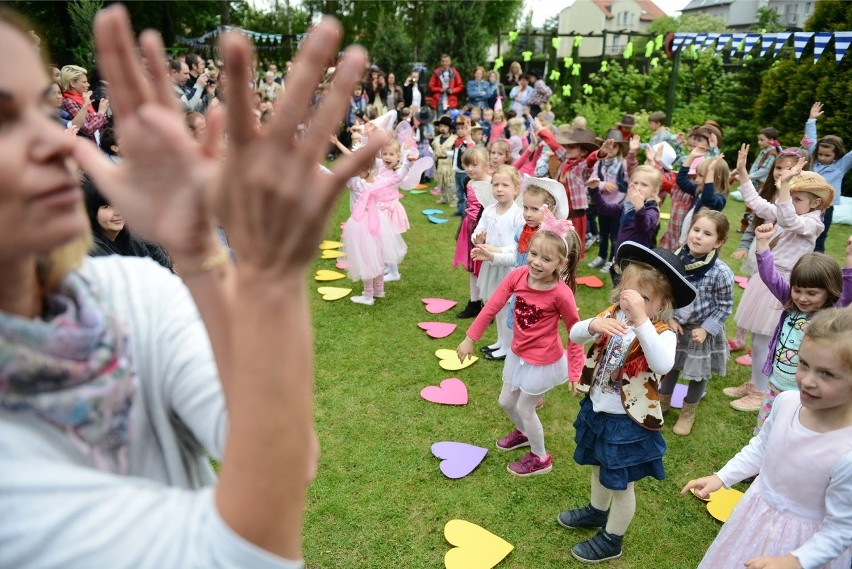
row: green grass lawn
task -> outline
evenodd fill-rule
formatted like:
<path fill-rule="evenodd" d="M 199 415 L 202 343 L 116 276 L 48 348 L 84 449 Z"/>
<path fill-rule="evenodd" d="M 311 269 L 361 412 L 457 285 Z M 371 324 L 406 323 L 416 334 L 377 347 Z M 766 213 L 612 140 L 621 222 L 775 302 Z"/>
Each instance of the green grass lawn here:
<path fill-rule="evenodd" d="M 456 517 L 480 525 L 516 547 L 498 568 L 581 567 L 569 552 L 572 545 L 592 535 L 592 531 L 562 529 L 555 520 L 559 511 L 588 503 L 590 469 L 573 463 L 573 426 L 579 403 L 564 385 L 548 393 L 540 415 L 554 466 L 551 474 L 523 479 L 508 475 L 505 465 L 521 456 L 523 451 L 499 452 L 493 443 L 512 427 L 496 400 L 501 386 L 501 363 L 482 360 L 459 372 L 446 372 L 439 367 L 434 350 L 457 347 L 471 321 L 456 319 L 455 314 L 468 300 L 468 274 L 451 268 L 458 217 L 443 225 L 431 224 L 420 211 L 435 206 L 433 195 L 407 195 L 403 200 L 413 227 L 404 235 L 410 250 L 401 268 L 402 281 L 386 284 L 387 297 L 368 308 L 345 299 L 326 303 L 316 292 L 312 298 L 316 351 L 316 417 L 322 450 L 318 476 L 310 491 L 305 532 L 305 557 L 309 568 L 442 568 L 444 553 L 452 547 L 443 536 L 444 523 Z M 727 377 L 714 377 L 699 408 L 696 425 L 690 437 L 677 437 L 670 432 L 679 412 L 669 412 L 663 431 L 669 450 L 664 459 L 668 477 L 663 483 L 648 478 L 637 484 L 637 514 L 625 538 L 623 557 L 607 565 L 614 568 L 682 569 L 696 566 L 720 527 L 697 498 L 678 496 L 685 481 L 717 470 L 748 441 L 757 416 L 733 411 L 720 389 L 746 381 L 750 369 L 729 361 Z M 448 439 L 489 448 L 484 461 L 471 475 L 459 480 L 445 479 L 429 449 L 432 443 Z M 419 397 L 421 388 L 455 376 L 467 384 L 470 400 L 464 407 L 430 404 Z M 603 289 L 579 288 L 577 296 L 581 317 L 589 317 L 608 305 L 609 278 L 586 266 L 587 259 L 581 263 L 578 276 L 596 274 L 606 283 Z M 742 203 L 729 200 L 726 212 L 732 224 L 732 235 L 722 251 L 727 262 L 738 244 Z M 457 323 L 461 326 L 447 339 L 429 339 L 416 323 L 431 320 Z M 833 225 L 827 251 L 841 264 L 850 227 Z M 420 298 L 437 297 L 458 300 L 460 307 L 436 316 L 426 313 Z M 339 239 L 339 225 L 348 215 L 348 196 L 341 197 L 327 238 Z M 335 260 L 316 260 L 314 269 L 334 269 Z M 346 280 L 320 284 L 351 286 L 358 295 L 361 287 Z M 478 346 L 494 341 L 493 325 Z M 729 335 L 735 329 L 732 317 L 728 322 Z M 739 275 L 739 262 L 728 263 Z M 735 286 L 737 302 L 743 291 Z"/>

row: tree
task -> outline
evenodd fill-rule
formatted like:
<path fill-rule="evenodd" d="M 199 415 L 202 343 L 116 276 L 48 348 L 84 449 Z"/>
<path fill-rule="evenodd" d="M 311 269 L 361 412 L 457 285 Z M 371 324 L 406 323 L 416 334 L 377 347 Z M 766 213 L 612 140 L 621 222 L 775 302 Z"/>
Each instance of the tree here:
<path fill-rule="evenodd" d="M 398 20 L 395 14 L 389 10 L 384 10 L 380 16 L 374 41 L 370 51 L 371 61 L 387 72 L 394 72 L 397 76 L 397 82 L 401 85 L 410 68 L 413 61 L 413 42 L 405 31 L 396 27 Z"/>
<path fill-rule="evenodd" d="M 757 22 L 752 26 L 751 31 L 766 32 L 776 32 L 785 31 L 785 27 L 781 22 L 780 14 L 774 9 L 769 7 L 764 6 L 757 9 Z"/>
<path fill-rule="evenodd" d="M 685 14 L 679 17 L 674 17 L 668 16 L 654 20 L 649 26 L 649 32 L 655 34 L 666 34 L 670 32 L 720 33 L 727 31 L 727 23 L 722 18 L 702 13 L 696 14 Z"/>
<path fill-rule="evenodd" d="M 74 33 L 77 39 L 77 45 L 74 50 L 78 61 L 80 61 L 83 67 L 90 69 L 94 67 L 95 59 L 95 54 L 94 41 L 91 24 L 96 14 L 103 6 L 103 0 L 74 0 L 68 3 L 68 11 Z"/>

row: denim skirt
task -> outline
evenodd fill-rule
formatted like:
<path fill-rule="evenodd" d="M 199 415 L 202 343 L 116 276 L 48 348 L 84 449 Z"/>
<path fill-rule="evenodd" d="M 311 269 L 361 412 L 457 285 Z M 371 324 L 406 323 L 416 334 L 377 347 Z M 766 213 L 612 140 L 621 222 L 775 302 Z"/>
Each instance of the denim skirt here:
<path fill-rule="evenodd" d="M 625 490 L 628 484 L 648 476 L 661 480 L 665 479 L 665 472 L 662 460 L 667 448 L 661 432 L 645 429 L 637 424 L 625 414 L 598 413 L 594 411 L 591 398 L 587 396 L 582 400 L 579 413 L 574 423 L 576 444 L 574 459 L 578 464 L 600 466 L 600 481 L 603 486 L 612 490 Z"/>

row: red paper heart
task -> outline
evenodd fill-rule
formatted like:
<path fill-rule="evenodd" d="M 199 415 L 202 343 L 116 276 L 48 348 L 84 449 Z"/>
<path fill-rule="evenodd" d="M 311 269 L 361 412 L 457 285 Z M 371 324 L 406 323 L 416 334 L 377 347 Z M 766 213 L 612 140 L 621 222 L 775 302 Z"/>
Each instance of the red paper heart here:
<path fill-rule="evenodd" d="M 576 284 L 581 284 L 587 286 L 591 288 L 599 288 L 603 287 L 603 282 L 598 277 L 594 276 L 584 276 L 576 279 Z"/>

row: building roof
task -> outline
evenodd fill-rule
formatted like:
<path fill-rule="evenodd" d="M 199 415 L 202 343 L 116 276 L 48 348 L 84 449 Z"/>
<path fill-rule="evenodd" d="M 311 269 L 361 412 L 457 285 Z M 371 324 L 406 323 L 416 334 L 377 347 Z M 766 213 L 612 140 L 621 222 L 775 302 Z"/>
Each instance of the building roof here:
<path fill-rule="evenodd" d="M 665 12 L 661 9 L 651 0 L 635 0 L 642 11 L 640 19 L 645 21 L 649 21 L 666 16 Z M 615 17 L 609 8 L 613 5 L 613 0 L 593 0 L 593 2 L 604 14 L 608 20 Z"/>
<path fill-rule="evenodd" d="M 661 9 L 651 0 L 636 0 L 642 10 L 642 13 L 639 19 L 648 21 L 660 18 L 666 16 L 665 12 Z"/>
<path fill-rule="evenodd" d="M 681 9 L 681 12 L 687 12 L 687 11 L 704 9 L 719 6 L 729 5 L 733 3 L 733 0 L 691 0 L 685 7 Z"/>

